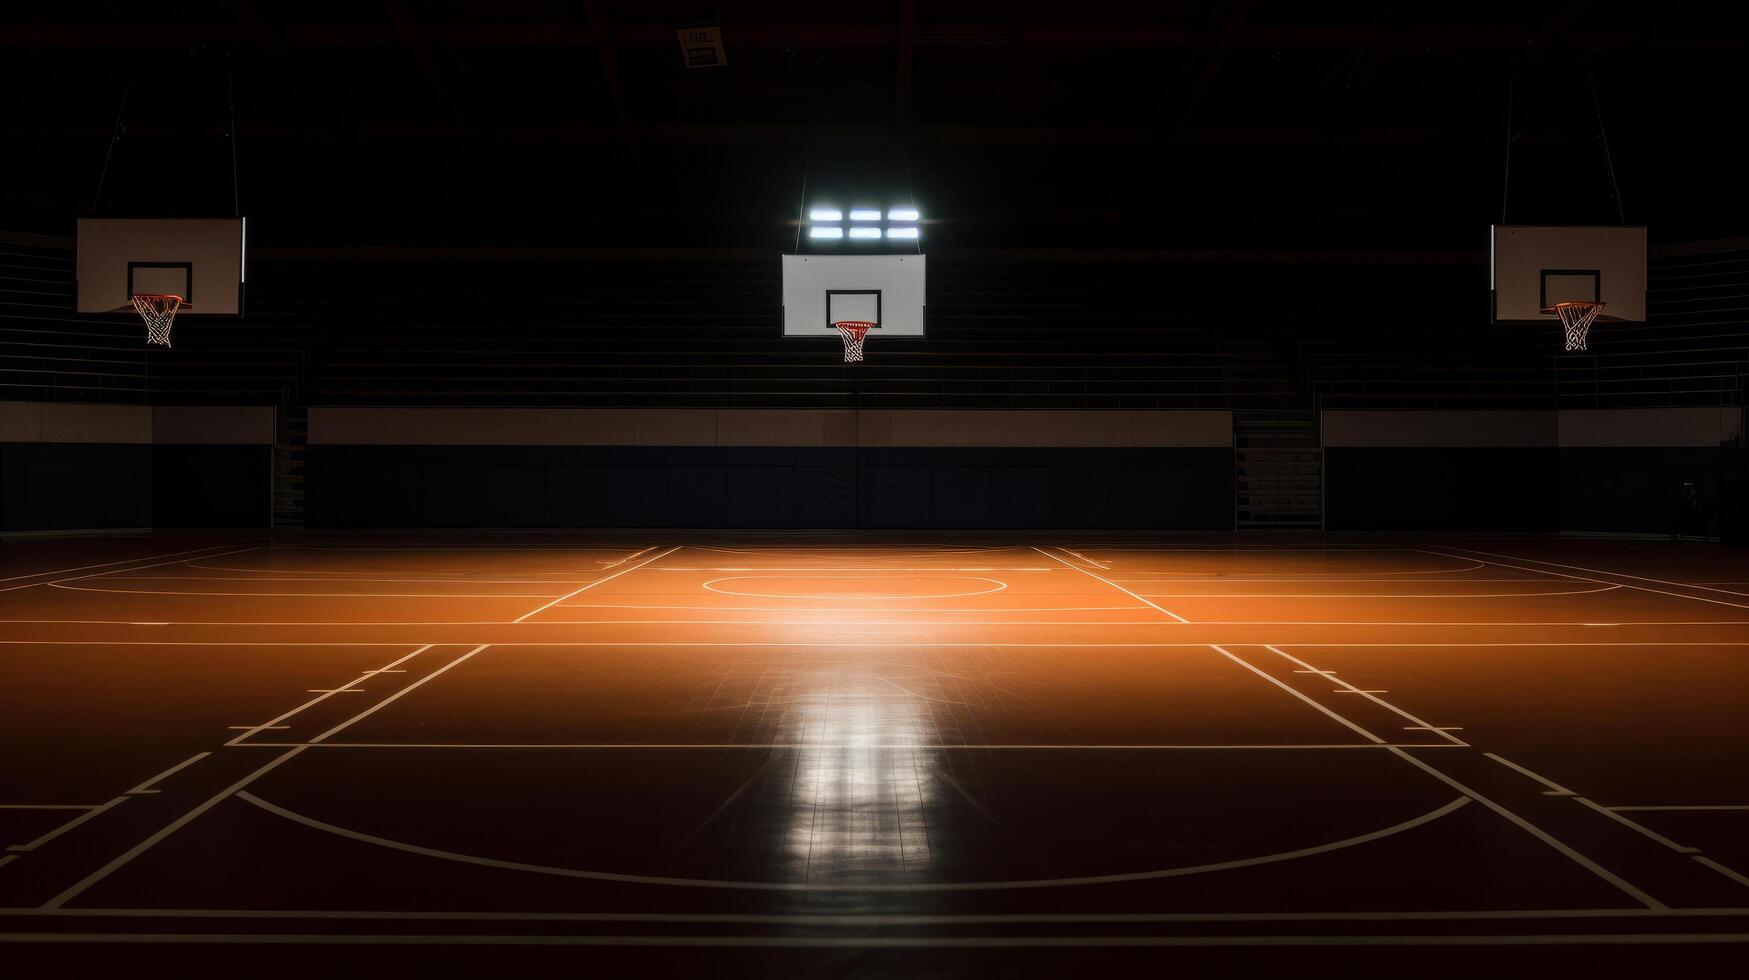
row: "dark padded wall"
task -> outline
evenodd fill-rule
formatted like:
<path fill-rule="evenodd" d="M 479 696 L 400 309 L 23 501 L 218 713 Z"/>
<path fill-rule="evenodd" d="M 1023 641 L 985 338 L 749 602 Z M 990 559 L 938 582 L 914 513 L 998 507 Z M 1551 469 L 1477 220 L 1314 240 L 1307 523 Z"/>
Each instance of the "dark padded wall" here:
<path fill-rule="evenodd" d="M 152 445 L 117 443 L 0 443 L 0 531 L 157 527 L 265 527 L 269 521 L 270 447 L 263 445 Z"/>
<path fill-rule="evenodd" d="M 1463 530 L 1550 531 L 1559 530 L 1559 458 L 1554 448 L 1453 448 L 1333 447 L 1325 449 L 1326 525 L 1329 530 Z"/>
<path fill-rule="evenodd" d="M 1707 447 L 1676 447 L 1668 448 L 1563 448 L 1560 452 L 1562 530 L 1626 532 L 1712 536 L 1720 534 L 1721 512 L 1736 499 L 1723 499 L 1729 486 L 1728 469 L 1741 466 L 1742 449 Z M 1684 484 L 1693 484 L 1693 497 L 1686 500 Z"/>
<path fill-rule="evenodd" d="M 152 446 L 141 444 L 96 444 L 0 443 L 0 527 L 8 531 L 144 527 L 152 525 Z"/>
<path fill-rule="evenodd" d="M 153 526 L 172 528 L 209 527 L 247 528 L 268 526 L 271 519 L 271 445 L 191 445 L 161 444 L 153 447 Z"/>
<path fill-rule="evenodd" d="M 1478 448 L 1333 447 L 1325 450 L 1327 527 L 1331 530 L 1475 530 L 1604 532 L 1739 537 L 1744 504 L 1739 486 L 1746 451 L 1734 447 Z M 1684 501 L 1684 483 L 1694 484 L 1694 500 Z"/>
<path fill-rule="evenodd" d="M 1232 527 L 1233 461 L 1231 449 L 1012 449 L 878 448 L 357 446 L 313 444 L 306 461 L 306 518 L 311 527 L 433 526 L 825 528 L 1141 527 L 1219 529 Z"/>

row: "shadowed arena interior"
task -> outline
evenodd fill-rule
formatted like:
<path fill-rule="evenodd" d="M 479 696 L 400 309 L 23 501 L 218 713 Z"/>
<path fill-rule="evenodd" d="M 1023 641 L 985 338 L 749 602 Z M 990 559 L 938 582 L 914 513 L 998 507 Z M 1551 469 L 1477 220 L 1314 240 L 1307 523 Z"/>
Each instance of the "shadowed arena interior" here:
<path fill-rule="evenodd" d="M 10 142 L 0 186 L 0 963 L 10 976 L 946 976 L 1645 977 L 1730 970 L 1749 946 L 1749 221 L 1737 134 L 1749 24 L 1740 6 L 1125 0 L 577 1 L 121 4 L 13 3 L 0 22 Z"/>

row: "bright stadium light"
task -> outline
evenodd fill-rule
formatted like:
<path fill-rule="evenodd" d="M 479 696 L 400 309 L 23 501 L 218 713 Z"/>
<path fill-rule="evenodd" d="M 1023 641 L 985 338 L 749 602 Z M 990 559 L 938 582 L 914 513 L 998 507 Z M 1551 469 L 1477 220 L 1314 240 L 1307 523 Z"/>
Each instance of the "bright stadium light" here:
<path fill-rule="evenodd" d="M 913 226 L 905 227 L 894 227 L 887 229 L 885 237 L 899 239 L 915 239 L 919 237 L 919 231 L 917 227 Z"/>
<path fill-rule="evenodd" d="M 850 229 L 849 233 L 849 237 L 855 239 L 877 239 L 881 237 L 881 229 L 877 227 L 855 226 Z"/>
<path fill-rule="evenodd" d="M 842 228 L 834 226 L 815 226 L 809 229 L 809 238 L 814 239 L 841 239 L 844 233 Z"/>
<path fill-rule="evenodd" d="M 910 207 L 896 207 L 888 210 L 887 215 L 889 221 L 915 221 L 919 219 L 920 215 L 917 209 Z"/>
<path fill-rule="evenodd" d="M 879 221 L 881 217 L 881 212 L 877 209 L 861 208 L 851 209 L 849 215 L 850 219 L 856 221 Z"/>
<path fill-rule="evenodd" d="M 838 209 L 826 207 L 819 207 L 810 210 L 808 216 L 811 221 L 838 221 L 842 219 L 842 214 Z"/>

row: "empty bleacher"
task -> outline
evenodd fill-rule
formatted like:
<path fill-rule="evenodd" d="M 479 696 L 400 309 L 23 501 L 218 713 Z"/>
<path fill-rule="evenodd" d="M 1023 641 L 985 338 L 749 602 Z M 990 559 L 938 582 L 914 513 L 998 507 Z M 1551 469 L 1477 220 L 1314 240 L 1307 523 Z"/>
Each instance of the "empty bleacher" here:
<path fill-rule="evenodd" d="M 8 399 L 211 404 L 473 404 L 655 407 L 1078 408 L 1227 408 L 1262 411 L 1421 407 L 1476 408 L 1742 404 L 1749 305 L 1749 248 L 1698 248 L 1662 255 L 1652 265 L 1647 325 L 1599 324 L 1589 353 L 1563 353 L 1558 330 L 1488 325 L 1480 261 L 1203 262 L 1155 258 L 938 254 L 931 258 L 927 338 L 871 340 L 866 364 L 844 365 L 834 340 L 782 338 L 777 262 L 762 252 L 597 253 L 555 250 L 260 250 L 252 256 L 245 321 L 179 318 L 173 351 L 148 348 L 132 315 L 75 315 L 71 242 L 39 236 L 0 235 L 0 396 Z"/>

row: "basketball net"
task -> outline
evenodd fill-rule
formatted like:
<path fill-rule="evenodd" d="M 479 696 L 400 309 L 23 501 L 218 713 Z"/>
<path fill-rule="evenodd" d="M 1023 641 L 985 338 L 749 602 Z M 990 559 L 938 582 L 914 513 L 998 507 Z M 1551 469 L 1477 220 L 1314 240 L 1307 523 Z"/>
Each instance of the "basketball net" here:
<path fill-rule="evenodd" d="M 174 317 L 183 304 L 182 297 L 172 294 L 138 294 L 131 297 L 132 306 L 145 322 L 148 332 L 147 343 L 167 347 L 171 347 L 171 333 Z"/>
<path fill-rule="evenodd" d="M 1565 350 L 1570 352 L 1587 350 L 1588 330 L 1605 305 L 1600 302 L 1592 303 L 1576 302 L 1556 304 L 1555 311 L 1563 326 L 1565 337 Z"/>
<path fill-rule="evenodd" d="M 868 331 L 877 325 L 871 321 L 840 321 L 833 324 L 842 336 L 844 343 L 844 359 L 846 363 L 859 362 L 863 361 L 863 343 Z"/>

